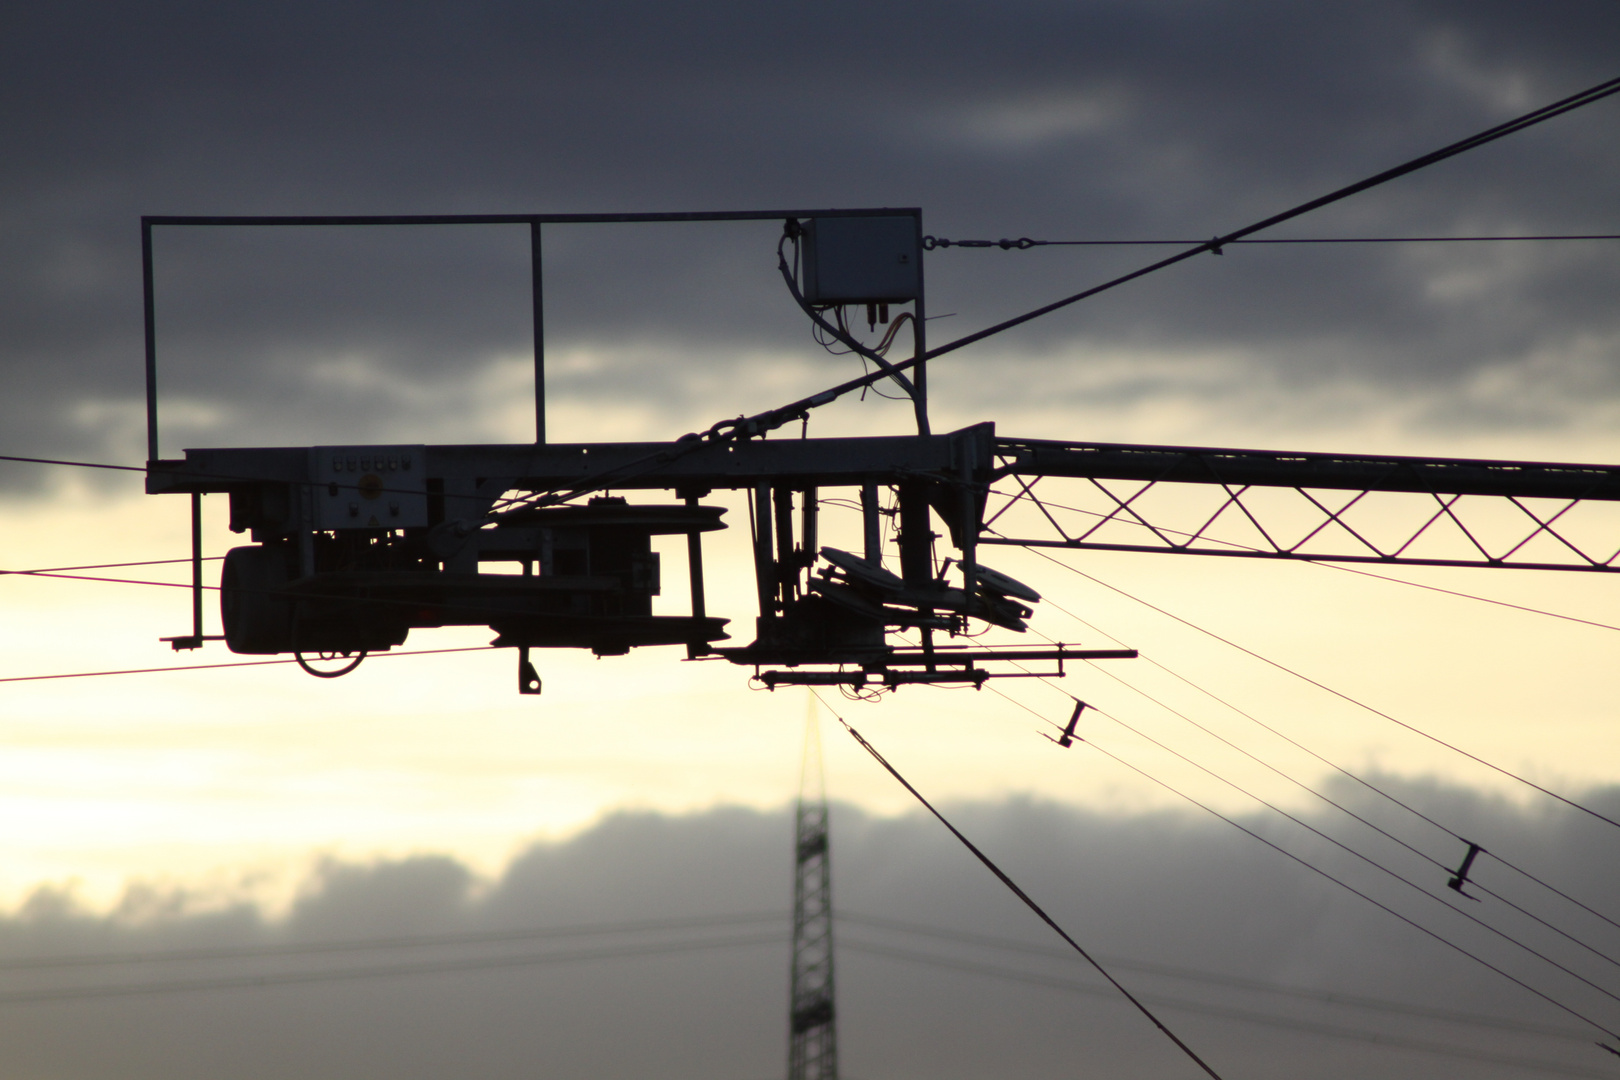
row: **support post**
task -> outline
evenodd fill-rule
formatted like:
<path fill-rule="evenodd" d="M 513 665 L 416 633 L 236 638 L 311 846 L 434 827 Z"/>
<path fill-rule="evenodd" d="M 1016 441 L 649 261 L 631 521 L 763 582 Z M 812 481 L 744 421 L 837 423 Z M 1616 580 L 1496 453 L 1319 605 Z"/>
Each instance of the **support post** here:
<path fill-rule="evenodd" d="M 775 578 L 777 587 L 776 592 L 781 602 L 785 604 L 795 598 L 797 590 L 797 568 L 794 555 L 793 532 L 793 489 L 785 485 L 778 485 L 774 491 L 774 500 L 776 539 L 776 557 Z"/>
<path fill-rule="evenodd" d="M 544 329 L 541 224 L 539 218 L 531 218 L 529 224 L 531 255 L 531 288 L 534 362 L 534 390 L 536 425 L 536 443 L 541 444 L 547 442 L 544 360 Z"/>
<path fill-rule="evenodd" d="M 866 484 L 861 486 L 861 502 L 863 514 L 864 538 L 864 559 L 873 566 L 881 566 L 882 559 L 881 538 L 881 526 L 879 514 L 878 489 L 875 484 Z"/>
<path fill-rule="evenodd" d="M 155 332 L 155 307 L 152 238 L 152 222 L 143 216 L 141 223 L 141 243 L 143 270 L 144 332 L 147 435 L 147 457 L 149 462 L 159 460 L 159 446 L 157 402 L 157 378 Z"/>
<path fill-rule="evenodd" d="M 916 216 L 918 235 L 917 257 L 918 265 L 918 291 L 914 306 L 914 357 L 923 355 L 926 351 L 926 325 L 924 263 L 921 242 L 922 224 L 921 213 L 918 209 Z M 927 362 L 919 362 L 912 371 L 912 380 L 915 391 L 915 402 L 918 413 L 920 435 L 931 432 L 928 416 Z"/>
<path fill-rule="evenodd" d="M 756 579 L 759 600 L 760 618 L 767 619 L 773 617 L 776 611 L 775 598 L 776 592 L 773 553 L 773 512 L 770 483 L 760 483 L 754 488 L 753 501 L 755 524 L 754 548 Z"/>
<path fill-rule="evenodd" d="M 695 530 L 687 533 L 687 546 L 691 600 L 691 613 L 694 619 L 706 618 L 705 586 L 700 532 Z M 707 645 L 699 642 L 689 642 L 687 648 L 688 659 L 694 659 L 709 652 Z M 688 493 L 683 500 L 688 507 L 698 506 L 700 496 Z"/>
<path fill-rule="evenodd" d="M 202 492 L 191 492 L 191 540 L 192 584 L 193 648 L 201 647 L 204 639 L 203 619 L 202 544 Z"/>

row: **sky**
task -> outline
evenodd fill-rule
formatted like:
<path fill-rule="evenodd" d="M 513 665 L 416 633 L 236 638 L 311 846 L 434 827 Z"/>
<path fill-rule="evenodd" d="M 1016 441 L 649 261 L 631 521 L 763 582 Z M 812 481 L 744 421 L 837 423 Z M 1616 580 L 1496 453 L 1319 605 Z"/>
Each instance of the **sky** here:
<path fill-rule="evenodd" d="M 0 54 L 0 454 L 139 466 L 145 461 L 139 226 L 141 214 L 523 213 L 920 206 L 927 233 L 953 239 L 1198 240 L 1236 228 L 1611 77 L 1620 21 L 1613 0 L 1522 4 L 1404 0 L 1331 8 L 1279 3 L 707 4 L 693 10 L 618 0 L 594 5 L 48 5 L 6 12 Z M 89 926 L 141 924 L 130 896 L 170 897 L 181 924 L 245 905 L 270 933 L 294 933 L 299 897 L 327 897 L 335 874 L 431 865 L 491 897 L 534 855 L 612 839 L 615 814 L 702 833 L 730 813 L 764 828 L 793 796 L 806 696 L 749 691 L 744 671 L 651 648 L 622 658 L 543 654 L 544 695 L 518 698 L 507 653 L 377 657 L 333 683 L 275 666 L 0 683 L 0 907 L 28 926 L 46 896 Z M 1403 568 L 1381 581 L 1324 567 L 1096 552 L 1049 560 L 1011 548 L 991 563 L 1042 590 L 1034 631 L 1060 640 L 1141 648 L 1145 658 L 1073 670 L 1060 687 L 1014 679 L 997 693 L 909 688 L 876 704 L 828 698 L 828 786 L 853 821 L 911 823 L 912 801 L 830 719 L 848 718 L 929 795 L 997 820 L 1029 801 L 1099 834 L 1216 828 L 1184 795 L 1228 815 L 1325 812 L 1308 789 L 1346 781 L 1330 764 L 1494 810 L 1491 821 L 1564 822 L 1547 796 L 1390 718 L 1587 805 L 1612 805 L 1620 759 L 1610 674 L 1620 589 L 1606 575 Z M 941 359 L 929 372 L 936 431 L 992 420 L 1002 436 L 1589 462 L 1620 462 L 1620 241 L 1240 246 L 1184 263 Z M 520 227 L 405 230 L 158 230 L 155 243 L 163 455 L 213 446 L 520 441 L 532 438 L 528 239 Z M 555 441 L 666 440 L 857 375 L 854 360 L 821 351 L 775 273 L 779 222 L 547 227 L 545 265 L 548 430 Z M 1284 225 L 1292 238 L 1620 233 L 1613 98 Z M 13 576 L 0 580 L 0 678 L 231 662 L 221 645 L 177 656 L 158 640 L 190 629 L 179 588 Z M 141 495 L 139 474 L 0 461 L 0 569 L 183 558 L 185 501 Z M 930 341 L 937 344 L 1148 262 L 1165 249 L 1161 248 L 936 249 L 926 255 Z M 744 632 L 753 616 L 740 502 L 717 494 L 734 527 L 711 542 L 710 606 Z M 907 433 L 908 410 L 874 397 L 822 409 L 810 435 Z M 1086 746 L 1060 750 L 1036 734 L 1068 716 L 1068 692 L 1095 704 Z M 1614 855 L 1606 827 L 1560 834 L 1572 867 Z M 408 649 L 478 649 L 487 632 L 416 631 Z M 218 496 L 206 501 L 205 548 L 216 556 L 234 543 Z M 183 567 L 88 573 L 178 583 Z M 1143 856 L 1121 840 L 1109 872 L 1128 875 Z M 1318 958 L 1348 955 L 1355 914 Z M 1249 901 L 1280 912 L 1295 901 L 1279 886 Z M 683 588 L 669 575 L 659 610 L 682 611 Z M 1428 836 L 1434 857 L 1453 863 L 1462 845 Z M 830 536 L 854 536 L 854 522 L 829 514 Z M 1171 866 L 1163 889 L 1197 893 Z M 1242 837 L 1204 834 L 1224 854 Z"/>

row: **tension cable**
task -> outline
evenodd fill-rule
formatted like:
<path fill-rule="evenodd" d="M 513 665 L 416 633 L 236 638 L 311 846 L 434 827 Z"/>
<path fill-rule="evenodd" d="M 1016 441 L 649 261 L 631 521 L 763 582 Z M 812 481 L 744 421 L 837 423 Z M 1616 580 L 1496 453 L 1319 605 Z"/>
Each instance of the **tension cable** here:
<path fill-rule="evenodd" d="M 843 718 L 834 713 L 835 718 L 867 752 L 933 815 L 988 869 L 1017 897 L 1097 971 L 1186 1055 L 1214 1080 L 1221 1080 L 1220 1076 L 1184 1042 L 1178 1037 L 1144 1004 L 1120 983 L 1002 870 L 953 825 L 866 740 Z M 818 693 L 817 700 L 826 705 Z"/>

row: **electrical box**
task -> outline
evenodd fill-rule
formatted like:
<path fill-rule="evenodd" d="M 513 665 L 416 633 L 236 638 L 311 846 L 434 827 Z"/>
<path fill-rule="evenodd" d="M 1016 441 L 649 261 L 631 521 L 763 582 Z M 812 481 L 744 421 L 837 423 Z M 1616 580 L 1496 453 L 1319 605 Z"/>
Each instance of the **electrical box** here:
<path fill-rule="evenodd" d="M 803 293 L 807 301 L 814 304 L 902 303 L 917 300 L 922 288 L 920 218 L 912 215 L 833 217 L 813 218 L 806 222 L 802 249 Z"/>
<path fill-rule="evenodd" d="M 315 528 L 322 530 L 371 529 L 398 529 L 428 526 L 425 449 L 423 445 L 391 446 L 332 446 L 311 448 Z"/>

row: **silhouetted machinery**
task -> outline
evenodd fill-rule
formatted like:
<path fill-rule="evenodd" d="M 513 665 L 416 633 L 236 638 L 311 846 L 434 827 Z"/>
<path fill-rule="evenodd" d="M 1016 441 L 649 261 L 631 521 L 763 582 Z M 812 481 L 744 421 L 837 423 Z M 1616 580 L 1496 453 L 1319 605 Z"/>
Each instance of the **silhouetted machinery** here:
<path fill-rule="evenodd" d="M 639 646 L 684 645 L 690 657 L 712 655 L 759 668 L 765 685 L 981 682 L 991 676 L 982 663 L 1131 655 L 1128 650 L 1078 650 L 1064 645 L 1012 650 L 953 645 L 975 621 L 1021 632 L 1039 594 L 973 558 L 995 439 L 988 423 L 946 435 L 709 443 L 639 475 L 629 466 L 660 455 L 660 444 L 392 446 L 192 450 L 181 460 L 152 462 L 149 491 L 228 494 L 231 528 L 255 541 L 226 554 L 219 601 L 226 643 L 237 653 L 353 658 L 401 645 L 413 628 L 488 625 L 496 644 L 526 650 L 572 646 L 611 656 Z M 724 527 L 724 508 L 699 502 L 715 489 L 742 489 L 750 502 L 759 611 L 752 644 L 728 647 L 727 620 L 707 614 L 701 536 Z M 859 554 L 817 545 L 822 496 L 840 487 L 860 502 L 866 548 Z M 594 472 L 618 475 L 614 490 L 674 489 L 677 503 L 645 503 L 617 495 L 537 507 L 511 494 L 567 488 Z M 653 536 L 685 537 L 690 613 L 654 614 L 663 577 Z M 899 574 L 884 569 L 884 519 L 896 521 Z M 942 522 L 959 554 L 935 561 L 936 524 Z M 897 630 L 921 635 L 913 646 L 891 640 Z"/>
<path fill-rule="evenodd" d="M 858 690 L 916 683 L 981 685 L 992 676 L 1063 675 L 1066 660 L 1135 657 L 1134 650 L 978 643 L 985 629 L 1022 633 L 1041 598 L 1036 589 L 981 564 L 980 547 L 992 544 L 1354 562 L 1620 571 L 1620 550 L 1603 531 L 1594 547 L 1573 541 L 1569 513 L 1580 503 L 1620 501 L 1620 469 L 1602 466 L 1308 454 L 1000 439 L 989 422 L 938 436 L 927 427 L 920 211 L 887 209 L 804 212 L 376 218 L 143 218 L 146 260 L 149 492 L 192 495 L 193 633 L 169 639 L 177 650 L 203 644 L 201 495 L 228 494 L 231 529 L 252 539 L 226 555 L 219 589 L 224 641 L 238 654 L 291 654 L 313 675 L 343 675 L 368 654 L 400 646 L 417 627 L 489 626 L 495 645 L 518 649 L 520 691 L 539 692 L 531 648 L 578 648 L 609 656 L 646 646 L 684 646 L 688 658 L 720 658 L 753 668 L 763 685 L 838 685 Z M 510 445 L 409 445 L 196 449 L 173 461 L 159 458 L 150 230 L 156 225 L 387 225 L 526 222 L 534 245 L 537 441 Z M 803 400 L 669 443 L 556 444 L 545 441 L 539 269 L 540 226 L 549 221 L 785 220 L 779 264 L 789 292 L 821 334 L 875 366 L 873 374 Z M 719 490 L 746 494 L 758 608 L 752 642 L 738 645 L 706 604 L 702 535 L 724 528 L 725 508 L 700 501 Z M 838 395 L 886 377 L 913 399 L 919 435 L 767 440 Z M 1381 544 L 1349 518 L 1375 492 L 1434 501 L 1407 538 Z M 1463 520 L 1464 499 L 1512 507 L 1526 518 L 1527 535 L 1493 552 Z M 664 577 L 654 537 L 685 537 L 690 610 L 677 615 L 654 610 Z M 1216 507 L 1182 529 L 1168 528 L 1146 517 L 1151 493 L 1168 487 L 1216 493 Z M 1103 498 L 1081 528 L 1065 531 L 1057 517 L 1076 508 L 1045 501 L 1034 485 L 1048 478 L 1078 478 Z M 991 499 L 1038 509 L 1051 534 L 1015 536 L 987 527 Z M 1293 540 L 1262 520 L 1276 508 L 1249 496 L 1252 490 L 1296 493 L 1309 518 Z M 861 551 L 822 545 L 820 517 L 828 504 L 860 513 Z M 858 342 L 849 327 L 851 310 L 874 326 L 905 304 L 877 347 Z M 1473 547 L 1442 557 L 1423 545 L 1452 523 Z M 884 356 L 902 323 L 910 322 L 914 356 L 897 367 Z M 1216 524 L 1236 518 L 1255 525 L 1253 545 L 1220 538 Z"/>

